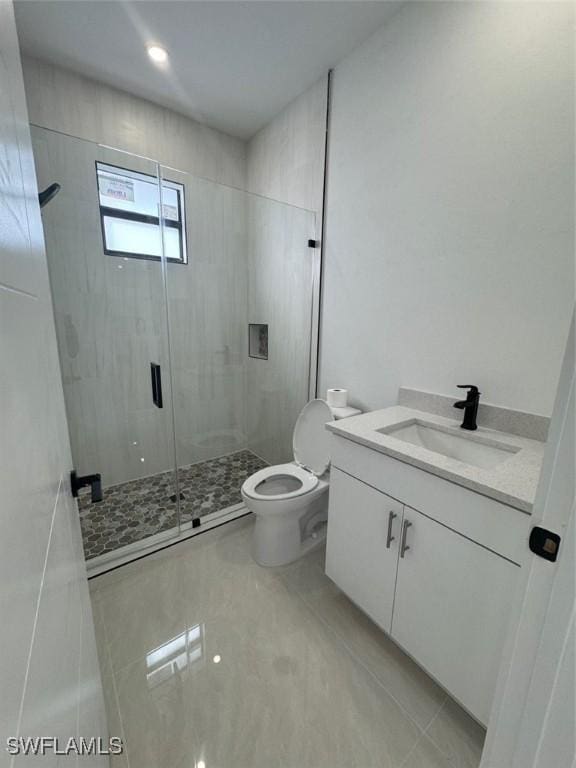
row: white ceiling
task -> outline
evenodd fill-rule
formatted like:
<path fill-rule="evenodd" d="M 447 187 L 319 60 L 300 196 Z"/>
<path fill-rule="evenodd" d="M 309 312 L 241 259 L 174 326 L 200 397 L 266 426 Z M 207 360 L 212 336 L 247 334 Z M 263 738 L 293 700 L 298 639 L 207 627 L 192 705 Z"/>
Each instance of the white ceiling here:
<path fill-rule="evenodd" d="M 215 0 L 204 2 L 161 0 L 154 2 L 111 2 L 103 0 L 20 0 L 15 3 L 21 46 L 26 53 L 55 63 L 178 111 L 227 133 L 244 138 L 252 135 L 381 25 L 397 6 L 394 2 L 288 0 L 272 2 L 265 0 L 222 2 Z M 165 46 L 170 53 L 169 67 L 162 71 L 147 56 L 145 44 L 155 42 Z"/>

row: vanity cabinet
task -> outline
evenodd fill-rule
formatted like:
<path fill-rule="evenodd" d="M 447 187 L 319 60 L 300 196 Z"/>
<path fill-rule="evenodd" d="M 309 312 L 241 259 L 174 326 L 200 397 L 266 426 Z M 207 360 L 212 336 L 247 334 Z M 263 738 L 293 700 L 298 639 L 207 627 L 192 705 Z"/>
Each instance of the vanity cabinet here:
<path fill-rule="evenodd" d="M 529 515 L 367 448 L 334 436 L 327 537 L 326 574 L 364 611 L 481 723 L 488 722 L 519 564 L 513 558 L 519 545 L 525 545 Z"/>
<path fill-rule="evenodd" d="M 398 556 L 398 548 L 402 519 L 402 505 L 397 501 L 335 468 L 331 472 L 330 505 L 326 562 L 326 574 L 385 631 L 390 632 Z M 362 525 L 358 526 L 358 514 L 361 509 Z"/>
<path fill-rule="evenodd" d="M 395 640 L 479 720 L 487 725 L 503 646 L 510 601 L 519 569 L 516 565 L 413 509 L 405 507 L 403 524 L 406 528 L 406 550 L 399 563 L 395 592 L 395 602 L 391 633 Z"/>

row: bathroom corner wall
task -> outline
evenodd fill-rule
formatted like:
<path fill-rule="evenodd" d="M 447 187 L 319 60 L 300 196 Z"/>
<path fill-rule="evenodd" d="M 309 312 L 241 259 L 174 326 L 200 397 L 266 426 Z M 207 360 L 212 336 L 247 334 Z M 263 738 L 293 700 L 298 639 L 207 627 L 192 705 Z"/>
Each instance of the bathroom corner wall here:
<path fill-rule="evenodd" d="M 292 460 L 292 431 L 299 412 L 308 398 L 309 358 L 303 352 L 309 341 L 312 310 L 312 261 L 320 255 L 306 247 L 307 239 L 319 239 L 323 190 L 327 81 L 325 76 L 296 99 L 250 140 L 247 153 L 247 191 L 305 210 L 289 209 L 285 206 L 259 204 L 256 197 L 250 201 L 248 264 L 248 323 L 269 323 L 269 360 L 249 359 L 247 371 L 248 447 L 270 463 L 278 463 Z M 291 233 L 303 241 L 290 241 Z"/>
<path fill-rule="evenodd" d="M 335 68 L 333 80 L 320 360 L 321 390 L 335 383 L 352 391 L 354 404 L 370 410 L 395 404 L 399 386 L 456 395 L 455 384 L 476 383 L 489 403 L 548 416 L 551 411 L 574 299 L 574 9 L 573 3 L 527 2 L 405 3 L 389 22 Z"/>
<path fill-rule="evenodd" d="M 16 31 L 11 1 L 0 0 L 0 92 L 2 96 L 2 119 L 0 123 L 0 343 L 2 365 L 0 411 L 0 613 L 2 617 L 2 653 L 0 657 L 0 765 L 10 764 L 5 738 L 57 736 L 63 749 L 70 737 L 107 738 L 108 734 L 77 506 L 70 493 L 69 474 L 72 467 L 59 367 L 41 220 Z M 86 766 L 108 766 L 108 757 L 83 757 Z M 53 764 L 58 758 L 47 755 L 41 762 Z M 29 764 L 29 759 L 19 756 L 14 764 Z"/>

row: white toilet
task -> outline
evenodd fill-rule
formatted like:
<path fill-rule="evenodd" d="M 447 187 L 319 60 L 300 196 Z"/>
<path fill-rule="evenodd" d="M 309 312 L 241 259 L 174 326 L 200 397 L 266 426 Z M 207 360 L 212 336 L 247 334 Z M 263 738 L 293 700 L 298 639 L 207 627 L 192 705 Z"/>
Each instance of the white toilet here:
<path fill-rule="evenodd" d="M 289 563 L 297 559 L 314 547 L 325 538 L 328 506 L 329 472 L 330 457 L 329 452 L 330 436 L 324 425 L 335 418 L 331 409 L 324 400 L 316 399 L 309 402 L 300 413 L 293 432 L 294 462 L 267 467 L 255 473 L 243 483 L 241 493 L 246 505 L 256 515 L 253 555 L 258 564 L 269 566 L 277 566 Z"/>

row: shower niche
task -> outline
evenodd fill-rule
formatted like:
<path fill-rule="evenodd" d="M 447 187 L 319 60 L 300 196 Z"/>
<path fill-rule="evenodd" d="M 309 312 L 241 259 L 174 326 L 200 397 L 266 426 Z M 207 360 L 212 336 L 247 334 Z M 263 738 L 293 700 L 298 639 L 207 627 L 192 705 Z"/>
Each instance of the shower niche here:
<path fill-rule="evenodd" d="M 268 360 L 268 324 L 249 324 L 249 357 L 258 359 Z"/>

